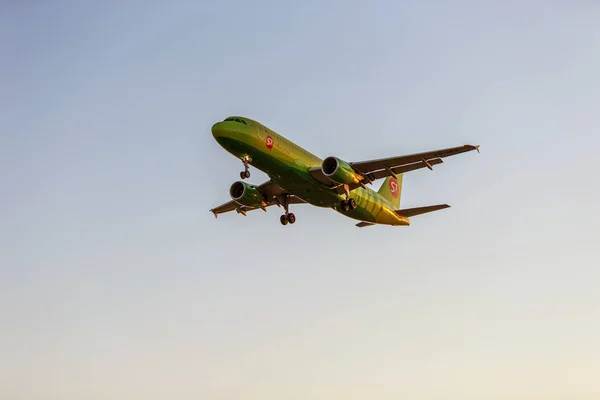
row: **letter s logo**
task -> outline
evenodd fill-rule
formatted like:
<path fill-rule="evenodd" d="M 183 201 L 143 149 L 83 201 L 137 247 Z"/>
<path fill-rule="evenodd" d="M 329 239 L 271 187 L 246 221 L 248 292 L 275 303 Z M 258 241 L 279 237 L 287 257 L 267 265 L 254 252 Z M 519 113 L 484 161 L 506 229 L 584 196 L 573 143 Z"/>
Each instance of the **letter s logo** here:
<path fill-rule="evenodd" d="M 267 136 L 265 143 L 267 148 L 270 149 L 273 147 L 274 143 L 274 141 L 272 137 L 271 136 Z"/>
<path fill-rule="evenodd" d="M 397 180 L 394 178 L 393 178 L 389 180 L 389 187 L 390 191 L 394 197 L 394 198 L 398 198 L 399 196 L 399 186 Z"/>

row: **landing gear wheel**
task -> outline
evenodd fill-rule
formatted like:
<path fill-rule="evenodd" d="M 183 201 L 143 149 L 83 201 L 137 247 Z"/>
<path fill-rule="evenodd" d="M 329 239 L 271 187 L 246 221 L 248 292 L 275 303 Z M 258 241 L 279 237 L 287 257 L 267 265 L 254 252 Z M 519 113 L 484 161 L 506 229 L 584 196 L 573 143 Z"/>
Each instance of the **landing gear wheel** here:
<path fill-rule="evenodd" d="M 350 208 L 350 207 L 347 201 L 343 200 L 340 204 L 341 208 L 344 212 L 348 211 Z"/>
<path fill-rule="evenodd" d="M 296 220 L 296 218 L 294 214 L 293 213 L 289 213 L 287 216 L 287 220 L 290 224 L 294 224 Z"/>
<path fill-rule="evenodd" d="M 352 209 L 356 209 L 357 205 L 355 199 L 351 198 L 348 201 L 349 208 Z"/>
<path fill-rule="evenodd" d="M 288 219 L 286 215 L 281 215 L 280 220 L 281 224 L 283 225 L 287 225 L 288 223 Z"/>
<path fill-rule="evenodd" d="M 244 167 L 244 171 L 240 172 L 240 177 L 243 179 L 249 178 L 251 176 L 249 170 L 249 168 L 251 160 L 250 158 L 246 156 L 247 157 L 243 157 L 242 160 Z"/>

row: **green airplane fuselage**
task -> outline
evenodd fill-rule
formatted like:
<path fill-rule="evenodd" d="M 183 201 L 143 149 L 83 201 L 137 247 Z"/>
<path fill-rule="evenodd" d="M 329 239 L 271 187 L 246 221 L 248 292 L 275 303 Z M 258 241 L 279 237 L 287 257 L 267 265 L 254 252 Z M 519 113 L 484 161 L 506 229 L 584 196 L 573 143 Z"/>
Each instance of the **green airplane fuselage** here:
<path fill-rule="evenodd" d="M 309 173 L 309 169 L 321 166 L 323 160 L 263 125 L 245 117 L 230 117 L 224 121 L 218 122 L 212 126 L 212 132 L 215 139 L 223 148 L 239 159 L 248 158 L 251 165 L 266 173 L 274 183 L 310 204 L 321 207 L 332 208 L 344 215 L 357 220 L 380 224 L 393 225 L 410 225 L 408 218 L 400 216 L 396 213 L 392 203 L 372 189 L 360 187 L 353 190 L 351 196 L 356 200 L 357 208 L 346 211 L 342 210 L 341 203 L 345 196 L 338 193 L 317 180 Z"/>

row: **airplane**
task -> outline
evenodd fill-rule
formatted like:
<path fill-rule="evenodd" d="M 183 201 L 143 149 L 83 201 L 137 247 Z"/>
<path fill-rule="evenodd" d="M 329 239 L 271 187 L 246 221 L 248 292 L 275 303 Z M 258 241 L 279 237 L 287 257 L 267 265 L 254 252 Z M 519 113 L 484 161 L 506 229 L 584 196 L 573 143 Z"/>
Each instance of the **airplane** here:
<path fill-rule="evenodd" d="M 347 162 L 335 156 L 331 156 L 321 159 L 260 123 L 247 117 L 231 116 L 213 125 L 211 130 L 215 140 L 227 151 L 243 162 L 244 169 L 240 174 L 242 181 L 236 181 L 230 186 L 229 194 L 232 200 L 210 210 L 215 216 L 235 210 L 239 214 L 246 216 L 247 212 L 260 209 L 266 212 L 268 207 L 275 205 L 284 208 L 284 214 L 280 216 L 281 225 L 294 224 L 297 218 L 290 211 L 290 205 L 305 204 L 332 209 L 359 222 L 355 225 L 361 228 L 376 225 L 409 226 L 411 217 L 451 207 L 446 204 L 404 209 L 399 209 L 404 173 L 422 168 L 433 170 L 433 166 L 442 163 L 442 158 L 474 150 L 479 151 L 479 146 L 467 145 L 401 156 L 353 162 Z M 243 181 L 251 176 L 249 166 L 255 167 L 267 174 L 270 179 L 259 185 L 253 185 Z M 369 187 L 376 180 L 386 178 L 377 192 Z"/>

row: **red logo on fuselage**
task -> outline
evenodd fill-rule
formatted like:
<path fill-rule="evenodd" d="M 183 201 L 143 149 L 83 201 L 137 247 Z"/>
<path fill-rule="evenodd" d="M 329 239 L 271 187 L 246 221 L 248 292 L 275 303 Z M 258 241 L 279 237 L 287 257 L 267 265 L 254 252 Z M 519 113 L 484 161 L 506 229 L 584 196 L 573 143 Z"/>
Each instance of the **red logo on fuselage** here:
<path fill-rule="evenodd" d="M 271 136 L 267 136 L 265 143 L 266 143 L 266 147 L 270 149 L 273 147 L 274 143 L 274 141 L 272 137 Z"/>
<path fill-rule="evenodd" d="M 391 178 L 389 181 L 389 187 L 391 194 L 395 197 L 393 198 L 398 198 L 399 196 L 399 187 L 398 182 L 395 178 Z"/>

